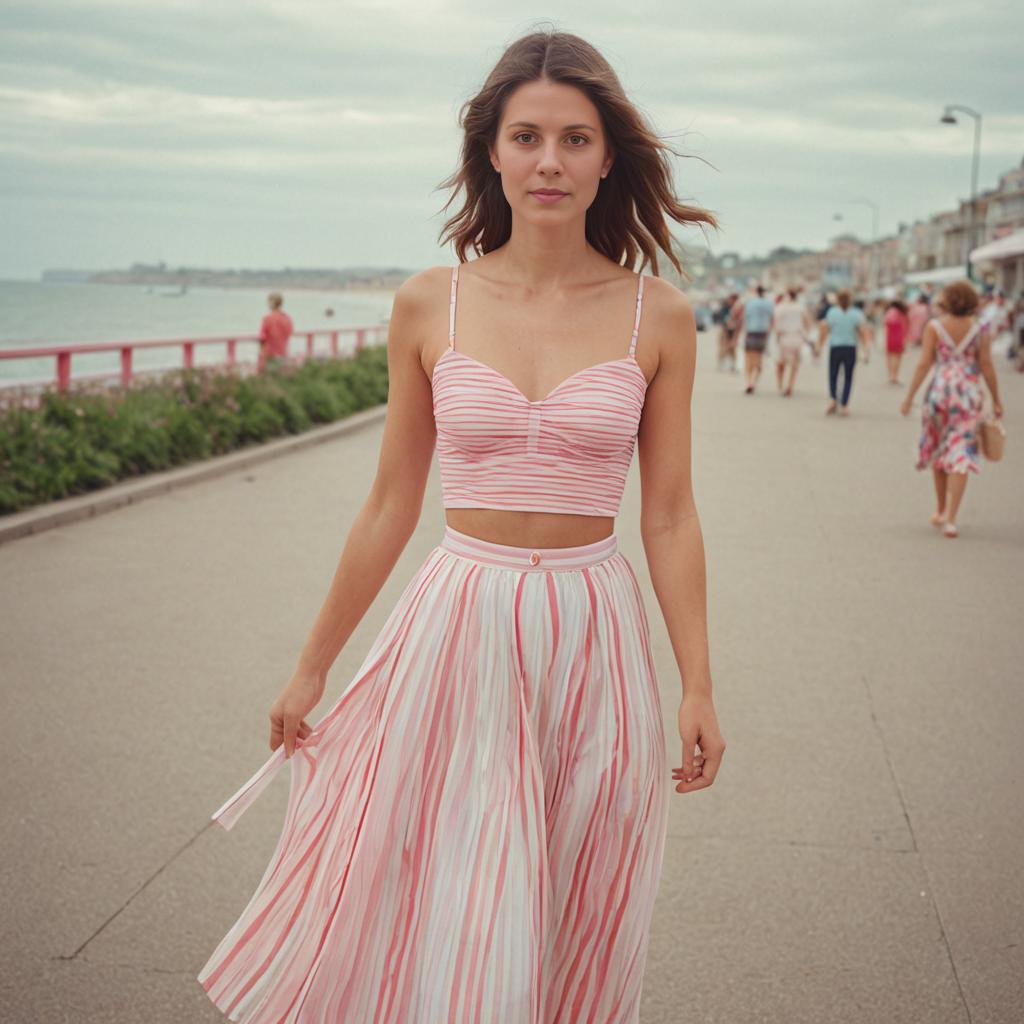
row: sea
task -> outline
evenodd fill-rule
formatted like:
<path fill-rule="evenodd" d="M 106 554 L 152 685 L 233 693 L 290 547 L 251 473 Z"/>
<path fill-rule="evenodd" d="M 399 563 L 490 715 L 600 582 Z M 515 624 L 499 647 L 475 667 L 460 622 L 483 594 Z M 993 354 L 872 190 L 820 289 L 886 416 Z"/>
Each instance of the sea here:
<path fill-rule="evenodd" d="M 266 297 L 271 288 L 253 289 L 189 287 L 183 292 L 175 286 L 21 281 L 0 281 L 0 350 L 59 344 L 256 335 L 267 308 Z M 298 336 L 303 331 L 383 326 L 390 316 L 394 291 L 378 290 L 321 291 L 295 289 L 282 291 L 285 311 L 291 316 L 295 327 L 290 350 L 297 354 L 305 351 L 306 339 Z M 56 357 L 0 359 L 0 384 L 22 384 L 56 379 Z M 72 381 L 81 373 L 117 372 L 121 362 L 118 351 L 106 353 L 86 353 L 72 356 Z M 182 366 L 182 348 L 136 350 L 132 366 L 143 371 Z M 222 364 L 226 358 L 225 344 L 196 345 L 194 365 Z M 238 342 L 236 354 L 239 361 L 255 360 L 259 344 Z M 343 332 L 339 337 L 339 352 L 351 351 L 356 336 Z M 327 353 L 329 342 L 326 337 L 316 339 L 314 351 Z"/>

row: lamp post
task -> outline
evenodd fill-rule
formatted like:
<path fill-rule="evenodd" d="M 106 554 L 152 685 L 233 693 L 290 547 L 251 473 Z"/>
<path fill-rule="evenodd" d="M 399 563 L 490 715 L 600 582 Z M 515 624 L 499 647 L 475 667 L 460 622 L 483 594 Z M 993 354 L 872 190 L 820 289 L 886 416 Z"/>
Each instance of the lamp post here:
<path fill-rule="evenodd" d="M 968 280 L 973 280 L 972 267 L 970 254 L 975 245 L 976 206 L 977 183 L 980 152 L 980 142 L 982 117 L 981 113 L 963 105 L 955 104 L 948 104 L 944 111 L 939 123 L 950 124 L 958 123 L 952 111 L 959 111 L 974 118 L 974 142 L 972 162 L 970 207 L 970 219 L 967 239 L 966 270 Z"/>

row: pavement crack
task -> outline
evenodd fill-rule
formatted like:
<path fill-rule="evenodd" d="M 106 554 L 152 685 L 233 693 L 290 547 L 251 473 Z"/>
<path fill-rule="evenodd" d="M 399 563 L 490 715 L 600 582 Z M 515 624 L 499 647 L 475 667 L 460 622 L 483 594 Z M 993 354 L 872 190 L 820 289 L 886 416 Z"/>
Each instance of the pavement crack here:
<path fill-rule="evenodd" d="M 212 826 L 211 822 L 189 839 L 166 860 L 127 897 L 71 954 L 58 954 L 50 959 L 70 961 L 77 959 L 86 947 L 109 925 L 129 907 L 133 901 L 149 887 L 170 865 L 198 840 L 200 836 Z"/>

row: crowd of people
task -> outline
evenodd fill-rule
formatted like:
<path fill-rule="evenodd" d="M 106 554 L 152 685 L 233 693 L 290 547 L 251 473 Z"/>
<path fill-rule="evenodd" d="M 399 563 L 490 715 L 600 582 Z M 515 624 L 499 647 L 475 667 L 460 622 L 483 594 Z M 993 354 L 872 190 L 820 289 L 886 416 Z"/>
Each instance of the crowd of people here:
<path fill-rule="evenodd" d="M 824 348 L 828 347 L 826 415 L 849 416 L 853 380 L 859 357 L 866 364 L 879 337 L 884 337 L 887 384 L 903 387 L 900 372 L 903 358 L 915 349 L 919 354 L 900 412 L 908 416 L 918 388 L 930 374 L 924 396 L 916 469 L 932 469 L 937 505 L 929 520 L 949 538 L 959 536 L 957 518 L 969 475 L 981 471 L 980 433 L 984 412 L 983 380 L 988 389 L 994 419 L 1001 420 L 1002 408 L 992 350 L 1005 348 L 1006 359 L 1019 371 L 1024 373 L 1024 294 L 1011 303 L 998 288 L 980 293 L 967 278 L 948 283 L 936 296 L 928 286 L 911 297 L 893 297 L 872 302 L 855 301 L 849 288 L 823 294 L 813 305 L 804 298 L 800 287 L 790 287 L 770 298 L 764 285 L 754 283 L 748 295 L 730 294 L 718 304 L 711 320 L 717 325 L 718 369 L 739 373 L 738 352 L 743 348 L 744 394 L 755 395 L 766 353 L 774 353 L 777 391 L 784 397 L 792 397 L 805 347 L 816 365 Z"/>

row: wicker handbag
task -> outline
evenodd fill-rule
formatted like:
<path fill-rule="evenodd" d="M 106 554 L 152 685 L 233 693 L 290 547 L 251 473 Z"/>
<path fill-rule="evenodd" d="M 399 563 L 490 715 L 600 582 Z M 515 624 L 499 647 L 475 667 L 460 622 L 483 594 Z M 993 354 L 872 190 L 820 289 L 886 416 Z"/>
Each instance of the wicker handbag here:
<path fill-rule="evenodd" d="M 981 450 L 984 457 L 991 461 L 998 461 L 1002 458 L 1005 444 L 1006 432 L 1001 420 L 987 414 L 981 421 L 979 429 L 979 437 Z"/>

